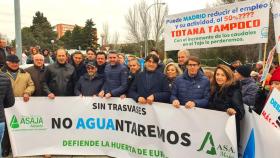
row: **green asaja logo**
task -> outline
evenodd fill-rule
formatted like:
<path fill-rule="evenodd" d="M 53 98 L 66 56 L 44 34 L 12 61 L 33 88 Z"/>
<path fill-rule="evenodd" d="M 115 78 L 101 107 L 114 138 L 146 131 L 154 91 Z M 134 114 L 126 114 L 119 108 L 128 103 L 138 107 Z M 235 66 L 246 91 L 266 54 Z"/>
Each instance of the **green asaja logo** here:
<path fill-rule="evenodd" d="M 15 115 L 13 115 L 13 116 L 10 123 L 10 127 L 14 129 L 17 128 L 19 128 L 19 124 Z"/>
<path fill-rule="evenodd" d="M 233 149 L 230 145 L 224 145 L 218 144 L 218 146 L 215 146 L 214 140 L 212 134 L 209 132 L 207 132 L 206 136 L 205 136 L 201 145 L 197 151 L 204 151 L 205 148 L 207 154 L 212 155 L 219 155 L 220 157 L 229 158 L 234 158 L 235 151 Z M 209 144 L 211 145 L 208 145 Z"/>
<path fill-rule="evenodd" d="M 30 115 L 24 116 L 20 116 L 16 117 L 16 115 L 13 115 L 11 120 L 10 123 L 10 127 L 15 130 L 19 130 L 22 129 L 20 130 L 42 129 L 44 127 L 43 118 L 40 116 Z"/>
<path fill-rule="evenodd" d="M 197 151 L 201 151 L 203 150 L 205 146 L 209 139 L 209 141 L 211 146 L 210 150 L 207 150 L 206 153 L 212 155 L 216 155 L 217 152 L 216 151 L 213 138 L 211 133 L 209 132 L 207 132 L 207 133 L 203 141 L 203 142 L 200 147 Z"/>

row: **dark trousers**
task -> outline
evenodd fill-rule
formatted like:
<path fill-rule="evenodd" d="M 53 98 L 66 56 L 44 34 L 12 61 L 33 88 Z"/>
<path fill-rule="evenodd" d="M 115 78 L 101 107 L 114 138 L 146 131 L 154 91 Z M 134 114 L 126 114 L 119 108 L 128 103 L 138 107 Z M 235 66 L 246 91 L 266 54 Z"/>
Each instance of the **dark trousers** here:
<path fill-rule="evenodd" d="M 11 146 L 9 138 L 7 126 L 5 126 L 5 130 L 3 139 L 1 144 L 2 148 L 2 153 L 1 154 L 4 152 L 10 151 L 11 150 Z"/>

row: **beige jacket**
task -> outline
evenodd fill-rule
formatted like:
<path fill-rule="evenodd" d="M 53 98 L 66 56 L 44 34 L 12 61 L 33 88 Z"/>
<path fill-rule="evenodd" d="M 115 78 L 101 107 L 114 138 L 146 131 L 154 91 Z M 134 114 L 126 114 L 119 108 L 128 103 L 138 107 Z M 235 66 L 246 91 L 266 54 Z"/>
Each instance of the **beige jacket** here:
<path fill-rule="evenodd" d="M 29 73 L 24 71 L 25 70 L 19 69 L 18 72 L 16 79 L 14 80 L 12 76 L 9 71 L 7 71 L 5 72 L 10 79 L 12 84 L 14 95 L 16 97 L 21 97 L 25 94 L 29 94 L 27 95 L 31 96 L 35 90 L 35 87 L 33 82 Z"/>

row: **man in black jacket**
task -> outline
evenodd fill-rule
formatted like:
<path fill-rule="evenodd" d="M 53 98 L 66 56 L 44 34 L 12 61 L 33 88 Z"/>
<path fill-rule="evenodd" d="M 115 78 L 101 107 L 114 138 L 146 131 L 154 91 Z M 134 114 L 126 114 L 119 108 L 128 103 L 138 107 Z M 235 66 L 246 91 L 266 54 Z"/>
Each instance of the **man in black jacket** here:
<path fill-rule="evenodd" d="M 74 86 L 75 70 L 73 66 L 66 62 L 67 58 L 66 50 L 64 49 L 58 49 L 56 54 L 57 62 L 48 66 L 46 69 L 45 77 L 45 81 L 43 83 L 43 88 L 44 92 L 48 94 L 49 99 L 54 99 L 56 95 L 57 96 L 73 96 L 74 94 Z"/>
<path fill-rule="evenodd" d="M 167 79 L 166 76 L 157 69 L 158 65 L 159 59 L 156 55 L 152 54 L 149 54 L 145 59 L 145 70 L 136 75 L 136 76 L 129 90 L 128 95 L 128 96 L 132 98 L 137 102 L 141 104 L 151 104 L 154 102 L 163 102 L 168 103 L 169 101 L 170 96 L 170 92 Z"/>
<path fill-rule="evenodd" d="M 6 108 L 10 107 L 14 105 L 15 100 L 14 96 L 10 79 L 4 74 L 5 73 L 0 72 L 0 142 L 2 142 L 3 134 L 4 136 L 5 126 L 5 121 L 4 108 Z M 0 144 L 0 151 L 2 151 L 2 148 Z M 8 155 L 3 155 L 6 156 Z"/>
<path fill-rule="evenodd" d="M 107 58 L 107 55 L 103 52 L 98 52 L 96 55 L 97 69 L 98 69 L 97 73 L 103 75 L 104 73 L 105 68 L 107 64 L 106 62 Z"/>
<path fill-rule="evenodd" d="M 76 78 L 74 80 L 75 84 L 79 79 L 79 78 L 85 74 L 87 72 L 86 67 L 84 63 L 84 57 L 81 51 L 77 51 L 71 55 L 72 61 L 70 63 L 75 69 Z"/>
<path fill-rule="evenodd" d="M 43 90 L 42 81 L 43 83 L 45 75 L 46 69 L 46 68 L 44 64 L 44 56 L 40 54 L 37 54 L 33 56 L 34 65 L 24 70 L 26 71 L 31 75 L 32 81 L 33 81 L 35 86 L 35 90 L 32 96 L 44 96 L 46 95 L 44 91 Z"/>

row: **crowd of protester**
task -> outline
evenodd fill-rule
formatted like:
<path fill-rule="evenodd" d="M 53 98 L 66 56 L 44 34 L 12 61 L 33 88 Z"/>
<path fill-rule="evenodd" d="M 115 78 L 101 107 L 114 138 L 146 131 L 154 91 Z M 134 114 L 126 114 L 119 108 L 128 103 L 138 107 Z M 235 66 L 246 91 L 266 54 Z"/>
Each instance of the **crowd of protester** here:
<path fill-rule="evenodd" d="M 254 72 L 252 66 L 244 65 L 238 60 L 233 62 L 231 66 L 222 64 L 216 66 L 214 70 L 201 68 L 201 63 L 199 57 L 191 56 L 188 50 L 180 50 L 177 55 L 178 59 L 178 64 L 170 59 L 167 63 L 163 63 L 159 57 L 159 53 L 155 50 L 151 51 L 145 58 L 144 68 L 141 68 L 141 59 L 131 55 L 127 56 L 121 53 L 115 51 L 111 51 L 107 54 L 103 52 L 97 52 L 93 49 L 88 49 L 85 55 L 79 51 L 69 55 L 65 49 L 58 49 L 55 53 L 51 53 L 48 49 L 39 50 L 35 48 L 30 48 L 30 54 L 24 52 L 22 56 L 22 61 L 34 65 L 25 69 L 20 68 L 19 59 L 15 54 L 7 51 L 2 41 L 0 44 L 0 88 L 10 86 L 12 90 L 12 94 L 6 91 L 8 96 L 23 97 L 23 100 L 27 102 L 32 96 L 46 96 L 50 99 L 54 99 L 58 96 L 96 96 L 104 98 L 116 97 L 127 98 L 131 98 L 140 104 L 153 104 L 153 102 L 158 102 L 169 103 L 176 108 L 183 106 L 188 109 L 196 107 L 214 110 L 223 111 L 230 115 L 235 115 L 236 119 L 237 133 L 237 139 L 239 142 L 240 130 L 240 121 L 243 117 L 245 112 L 244 106 L 248 106 L 259 114 L 262 110 L 269 95 L 274 88 L 280 90 L 280 68 L 278 63 L 274 63 L 269 72 L 264 88 L 261 87 L 260 78 L 263 72 L 263 62 L 257 62 Z M 3 129 L 4 133 L 4 137 L 2 143 L 2 156 L 7 156 L 10 151 L 10 145 L 7 130 Z M 0 90 L 0 104 L 8 107 L 12 105 L 15 100 L 2 101 L 5 97 L 4 91 Z M 5 121 L 3 114 L 3 106 L 1 106 L 0 119 L 0 132 L 2 125 Z"/>

